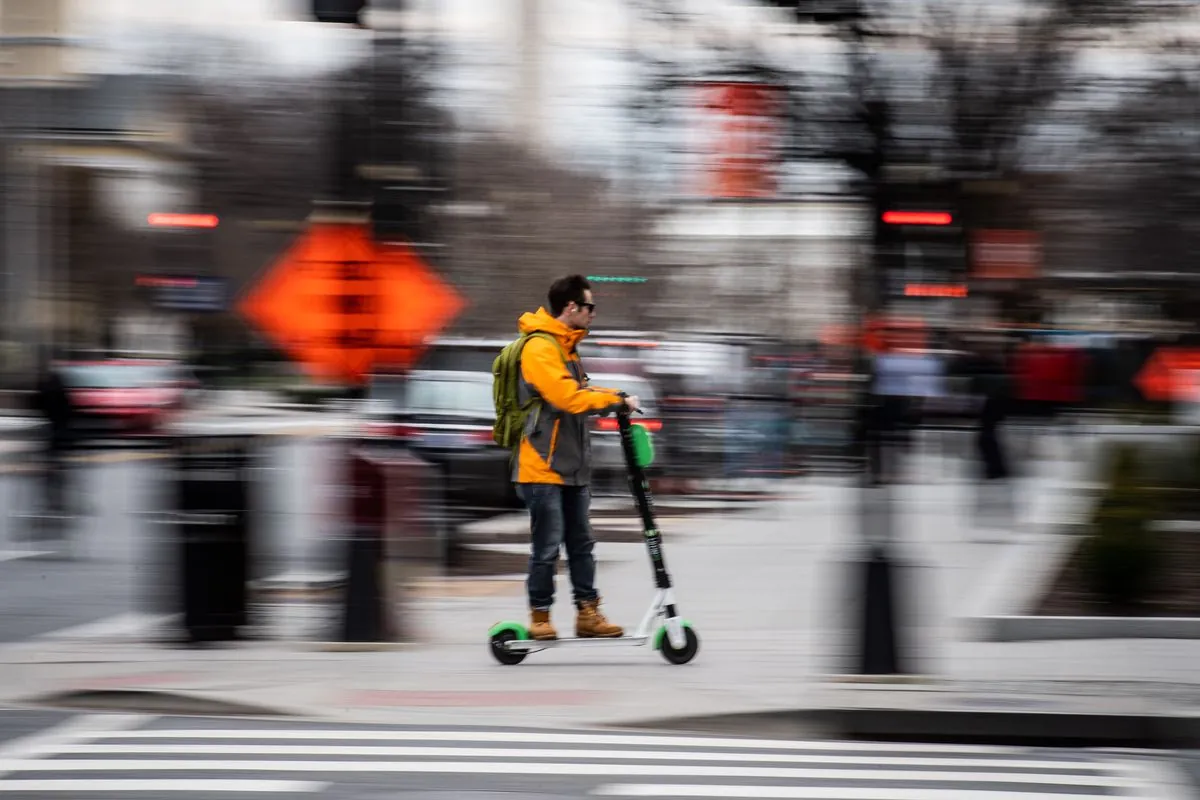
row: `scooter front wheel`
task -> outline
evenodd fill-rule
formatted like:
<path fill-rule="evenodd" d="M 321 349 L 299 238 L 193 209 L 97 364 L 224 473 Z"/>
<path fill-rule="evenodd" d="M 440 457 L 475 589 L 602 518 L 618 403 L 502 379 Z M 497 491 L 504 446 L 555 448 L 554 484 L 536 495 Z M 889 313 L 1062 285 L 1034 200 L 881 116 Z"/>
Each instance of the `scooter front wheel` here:
<path fill-rule="evenodd" d="M 518 665 L 528 656 L 526 652 L 509 650 L 505 646 L 505 642 L 517 640 L 520 638 L 516 632 L 510 629 L 505 629 L 491 636 L 489 641 L 491 654 L 502 665 Z"/>
<path fill-rule="evenodd" d="M 669 663 L 679 665 L 689 663 L 696 655 L 699 648 L 699 638 L 693 628 L 689 626 L 683 628 L 685 641 L 682 647 L 677 649 L 672 646 L 669 636 L 665 635 L 665 629 L 661 642 L 660 649 L 663 656 Z"/>

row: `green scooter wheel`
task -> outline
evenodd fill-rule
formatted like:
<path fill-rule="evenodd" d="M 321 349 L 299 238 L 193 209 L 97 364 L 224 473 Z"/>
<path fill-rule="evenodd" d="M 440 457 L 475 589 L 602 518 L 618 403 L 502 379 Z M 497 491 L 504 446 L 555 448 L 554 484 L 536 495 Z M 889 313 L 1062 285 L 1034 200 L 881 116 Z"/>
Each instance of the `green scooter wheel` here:
<path fill-rule="evenodd" d="M 502 624 L 494 627 L 490 633 L 489 640 L 489 648 L 492 655 L 501 665 L 518 665 L 529 655 L 525 652 L 508 650 L 505 646 L 506 642 L 528 639 L 527 633 L 522 626 L 515 624 Z"/>
<path fill-rule="evenodd" d="M 659 633 L 659 649 L 663 656 L 669 663 L 677 665 L 686 664 L 695 658 L 699 648 L 699 637 L 689 624 L 683 628 L 685 639 L 684 645 L 680 649 L 673 648 L 665 628 L 661 629 Z"/>

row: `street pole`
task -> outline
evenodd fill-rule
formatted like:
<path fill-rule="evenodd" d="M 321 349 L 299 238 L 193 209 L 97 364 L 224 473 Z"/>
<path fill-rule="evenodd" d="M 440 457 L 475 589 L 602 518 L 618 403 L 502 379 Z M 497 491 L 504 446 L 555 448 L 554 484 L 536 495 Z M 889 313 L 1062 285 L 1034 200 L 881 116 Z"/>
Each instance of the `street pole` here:
<path fill-rule="evenodd" d="M 878 361 L 868 350 L 867 329 L 877 314 L 886 311 L 889 282 L 883 255 L 887 244 L 883 213 L 887 205 L 887 191 L 881 169 L 871 186 L 872 240 L 866 255 L 865 287 L 860 287 L 858 302 L 858 357 L 855 372 L 859 381 L 858 408 L 860 429 L 858 440 L 859 480 L 856 493 L 857 516 L 862 552 L 855 566 L 862 605 L 858 621 L 853 674 L 868 675 L 893 675 L 906 673 L 899 654 L 901 647 L 898 622 L 894 520 L 894 498 L 890 489 L 896 476 L 889 473 L 895 457 L 892 428 L 897 422 L 882 407 L 877 391 Z M 865 34 L 859 26 L 864 13 L 857 3 L 830 22 L 846 26 L 843 38 L 853 50 L 852 59 L 861 60 Z M 882 330 L 882 350 L 887 350 L 888 331 Z M 886 109 L 877 107 L 868 111 L 884 115 Z"/>

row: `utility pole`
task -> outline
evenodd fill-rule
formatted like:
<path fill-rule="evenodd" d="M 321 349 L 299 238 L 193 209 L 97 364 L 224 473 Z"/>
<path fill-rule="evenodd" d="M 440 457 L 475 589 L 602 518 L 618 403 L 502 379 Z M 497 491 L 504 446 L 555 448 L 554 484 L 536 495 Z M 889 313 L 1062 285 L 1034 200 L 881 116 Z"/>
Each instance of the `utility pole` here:
<path fill-rule="evenodd" d="M 520 0 L 519 37 L 519 58 L 517 92 L 518 125 L 528 148 L 535 153 L 541 150 L 545 143 L 544 138 L 542 61 L 543 51 L 543 10 L 542 0 Z"/>

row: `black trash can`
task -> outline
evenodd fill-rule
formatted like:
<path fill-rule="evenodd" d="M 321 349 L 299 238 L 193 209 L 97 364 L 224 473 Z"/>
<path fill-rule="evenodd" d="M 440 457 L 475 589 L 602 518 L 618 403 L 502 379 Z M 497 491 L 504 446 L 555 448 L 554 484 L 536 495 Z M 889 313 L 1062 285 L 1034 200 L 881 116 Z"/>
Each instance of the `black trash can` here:
<path fill-rule="evenodd" d="M 173 448 L 176 504 L 175 539 L 179 570 L 185 640 L 192 643 L 227 641 L 239 638 L 240 629 L 249 624 L 247 585 L 250 573 L 250 469 L 255 440 L 249 435 L 198 435 L 177 438 Z"/>

